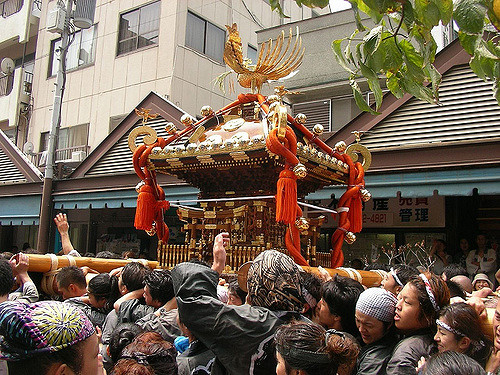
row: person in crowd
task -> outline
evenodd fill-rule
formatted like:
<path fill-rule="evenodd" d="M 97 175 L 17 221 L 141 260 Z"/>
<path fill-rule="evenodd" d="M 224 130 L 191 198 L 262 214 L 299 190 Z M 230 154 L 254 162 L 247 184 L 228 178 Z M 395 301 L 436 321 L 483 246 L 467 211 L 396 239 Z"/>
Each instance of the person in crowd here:
<path fill-rule="evenodd" d="M 55 301 L 42 301 L 31 304 L 15 301 L 7 301 L 0 304 L 0 333 L 3 337 L 0 346 L 0 358 L 7 361 L 9 374 L 30 374 L 49 375 L 70 374 L 103 375 L 102 364 L 98 357 L 98 339 L 92 324 L 80 310 L 70 305 Z"/>
<path fill-rule="evenodd" d="M 188 345 L 177 357 L 178 371 L 179 375 L 189 375 L 193 374 L 200 375 L 207 375 L 211 374 L 211 370 L 215 359 L 215 354 L 209 349 L 189 331 L 189 330 L 181 321 L 178 316 L 178 324 L 181 329 L 182 333 L 188 340 Z"/>
<path fill-rule="evenodd" d="M 434 261 L 433 268 L 433 272 L 438 275 L 442 275 L 444 268 L 452 262 L 452 256 L 446 252 L 446 241 L 439 239 L 435 239 L 431 248 L 429 255 L 430 259 Z"/>
<path fill-rule="evenodd" d="M 397 300 L 393 294 L 381 288 L 370 288 L 361 293 L 357 302 L 355 317 L 357 326 L 363 342 L 365 344 L 362 348 L 357 361 L 357 375 L 385 375 L 385 369 L 390 358 L 395 345 L 398 341 L 395 333 L 394 324 L 395 311 Z"/>
<path fill-rule="evenodd" d="M 122 296 L 114 303 L 112 311 L 107 315 L 102 332 L 102 343 L 106 345 L 109 341 L 111 334 L 119 322 L 133 322 L 148 313 L 154 311 L 154 307 L 150 307 L 146 312 L 142 307 L 145 303 L 143 298 L 144 288 L 144 282 L 146 277 L 151 271 L 149 268 L 138 262 L 131 262 L 121 268 L 111 271 L 109 275 L 118 277 L 118 288 Z M 124 302 L 133 299 L 141 299 L 142 304 L 140 306 L 134 304 L 133 308 L 129 308 L 125 305 L 119 317 L 120 305 Z M 135 315 L 136 311 L 140 316 Z"/>
<path fill-rule="evenodd" d="M 357 270 L 363 270 L 364 268 L 364 264 L 362 260 L 358 258 L 351 260 L 351 268 L 353 268 Z"/>
<path fill-rule="evenodd" d="M 423 367 L 419 374 L 420 375 L 468 375 L 472 374 L 477 375 L 486 375 L 485 371 L 480 364 L 473 360 L 465 354 L 453 351 L 446 351 L 432 356 Z"/>
<path fill-rule="evenodd" d="M 437 331 L 434 337 L 439 352 L 443 352 L 449 350 L 463 353 L 476 360 L 484 367 L 491 353 L 491 344 L 482 331 L 479 317 L 473 307 L 465 303 L 454 303 L 443 308 L 439 313 L 439 317 L 436 321 L 437 327 Z"/>
<path fill-rule="evenodd" d="M 488 373 L 494 374 L 498 374 L 500 367 L 500 303 L 497 304 L 493 318 L 493 348 L 492 353 L 489 358 L 487 363 L 485 369 Z M 487 315 L 484 303 L 479 299 L 475 299 L 478 301 L 475 305 L 476 311 L 483 320 L 487 320 Z"/>
<path fill-rule="evenodd" d="M 486 245 L 487 245 L 486 238 L 484 234 L 480 234 L 476 236 L 477 249 L 470 251 L 467 257 L 466 261 L 467 271 L 471 277 L 479 273 L 483 273 L 487 275 L 492 284 L 495 280 L 496 262 L 496 253 L 494 249 L 488 249 Z"/>
<path fill-rule="evenodd" d="M 308 272 L 301 272 L 300 274 L 302 287 L 303 297 L 306 302 L 303 309 L 302 314 L 309 319 L 314 322 L 320 324 L 319 315 L 319 302 L 321 298 L 322 283 L 318 276 Z"/>
<path fill-rule="evenodd" d="M 450 280 L 445 281 L 445 282 L 447 286 L 450 293 L 450 298 L 458 297 L 464 300 L 465 300 L 466 296 L 466 294 L 463 290 L 460 285 Z"/>
<path fill-rule="evenodd" d="M 319 303 L 319 321 L 322 326 L 328 329 L 334 329 L 350 333 L 352 335 L 357 335 L 358 333 L 356 326 L 354 314 L 355 314 L 355 307 L 359 296 L 364 290 L 363 286 L 358 281 L 345 277 L 335 275 L 332 279 L 323 284 L 322 291 L 322 297 Z"/>
<path fill-rule="evenodd" d="M 8 261 L 4 259 L 0 259 L 0 302 L 8 301 L 9 295 L 12 290 L 14 286 L 14 276 L 12 268 Z"/>
<path fill-rule="evenodd" d="M 67 219 L 67 215 L 64 213 L 58 213 L 54 219 L 56 226 L 60 235 L 62 247 L 62 251 L 64 255 L 69 255 L 77 257 L 81 256 L 79 252 L 75 250 L 70 239 L 69 234 L 69 223 Z"/>
<path fill-rule="evenodd" d="M 119 286 L 122 296 L 114 304 L 114 308 L 117 313 L 119 318 L 119 322 L 134 322 L 149 313 L 154 311 L 157 307 L 161 306 L 161 302 L 150 299 L 152 306 L 146 304 L 145 297 L 145 285 L 147 285 L 147 279 L 152 271 L 147 267 L 141 263 L 137 262 L 132 262 L 124 266 L 119 278 Z"/>
<path fill-rule="evenodd" d="M 395 327 L 405 336 L 395 347 L 392 357 L 389 361 L 387 367 L 387 375 L 415 374 L 415 369 L 421 356 L 428 357 L 437 349 L 433 340 L 436 319 L 441 308 L 449 304 L 450 296 L 449 291 L 444 281 L 439 276 L 426 272 L 414 277 L 407 283 L 398 295 L 398 302 L 396 306 L 395 321 Z"/>
<path fill-rule="evenodd" d="M 200 263 L 182 263 L 173 268 L 172 275 L 180 317 L 182 321 L 194 336 L 212 350 L 216 356 L 213 373 L 222 372 L 237 374 L 274 373 L 276 365 L 273 337 L 277 328 L 293 319 L 299 320 L 303 319 L 300 314 L 304 305 L 298 267 L 289 256 L 274 250 L 267 250 L 258 255 L 249 268 L 247 276 L 247 304 L 237 306 L 224 304 L 217 299 L 216 288 L 220 274 L 224 270 L 226 257 L 225 247 L 229 244 L 229 233 L 221 233 L 215 237 L 213 248 L 213 263 L 211 269 Z"/>
<path fill-rule="evenodd" d="M 465 238 L 461 238 L 459 242 L 459 248 L 454 255 L 454 262 L 459 264 L 463 267 L 466 268 L 466 260 L 469 254 L 470 250 L 469 245 L 469 241 Z"/>
<path fill-rule="evenodd" d="M 233 305 L 238 306 L 244 304 L 246 299 L 247 293 L 240 288 L 237 280 L 235 279 L 234 279 L 229 282 L 228 293 L 228 305 Z"/>
<path fill-rule="evenodd" d="M 112 370 L 114 365 L 120 358 L 121 353 L 124 348 L 133 341 L 135 337 L 142 333 L 147 332 L 142 328 L 134 323 L 120 323 L 115 329 L 112 333 L 110 339 L 107 349 L 103 355 L 103 364 L 105 369 L 108 373 Z"/>
<path fill-rule="evenodd" d="M 333 375 L 338 374 L 339 367 L 355 363 L 359 350 L 358 346 L 343 333 L 332 329 L 327 331 L 321 326 L 311 322 L 292 322 L 292 323 L 280 326 L 277 331 L 275 336 L 276 356 L 277 360 L 276 375 L 289 375 L 293 374 L 308 375 Z"/>
<path fill-rule="evenodd" d="M 9 261 L 10 265 L 12 268 L 15 279 L 18 286 L 17 290 L 9 294 L 8 300 L 16 300 L 31 303 L 39 301 L 39 294 L 36 286 L 33 281 L 30 277 L 28 273 L 29 263 L 29 258 L 27 254 L 22 253 L 18 253 L 12 256 Z"/>
<path fill-rule="evenodd" d="M 472 283 L 469 277 L 461 275 L 458 275 L 451 278 L 450 281 L 454 282 L 454 283 L 458 284 L 465 293 L 472 293 L 473 289 Z"/>
<path fill-rule="evenodd" d="M 382 287 L 386 290 L 393 293 L 396 297 L 405 285 L 411 278 L 419 273 L 417 269 L 413 267 L 407 265 L 399 264 L 390 269 L 386 276 L 382 281 Z"/>
<path fill-rule="evenodd" d="M 493 284 L 489 279 L 487 275 L 483 273 L 479 273 L 474 276 L 474 278 L 472 282 L 473 290 L 476 291 L 480 290 L 484 288 L 489 288 L 493 290 Z"/>
<path fill-rule="evenodd" d="M 449 264 L 443 268 L 443 271 L 441 275 L 441 276 L 445 282 L 456 276 L 461 275 L 468 276 L 468 274 L 466 268 L 456 263 L 451 263 Z"/>
<path fill-rule="evenodd" d="M 162 339 L 161 335 L 155 332 L 146 332 L 139 335 L 128 345 L 122 351 L 120 357 L 111 374 L 114 375 L 140 374 L 165 375 L 177 375 L 176 351 L 172 344 Z"/>
<path fill-rule="evenodd" d="M 155 270 L 146 277 L 143 297 L 147 306 L 153 307 L 153 311 L 148 313 L 135 322 L 145 330 L 159 332 L 165 341 L 174 342 L 175 338 L 182 334 L 177 321 L 178 315 L 177 304 L 174 293 L 172 279 L 170 270 Z"/>
<path fill-rule="evenodd" d="M 56 276 L 56 280 L 57 288 L 59 292 L 62 296 L 64 300 L 74 297 L 80 297 L 86 294 L 87 290 L 87 284 L 85 276 L 83 270 L 75 266 L 68 266 L 60 269 Z"/>
<path fill-rule="evenodd" d="M 117 300 L 120 295 L 118 284 L 118 278 L 115 276 L 111 276 L 107 273 L 101 273 L 91 279 L 88 283 L 87 289 L 88 303 L 96 309 L 101 309 L 108 313 L 113 309 L 114 302 Z"/>

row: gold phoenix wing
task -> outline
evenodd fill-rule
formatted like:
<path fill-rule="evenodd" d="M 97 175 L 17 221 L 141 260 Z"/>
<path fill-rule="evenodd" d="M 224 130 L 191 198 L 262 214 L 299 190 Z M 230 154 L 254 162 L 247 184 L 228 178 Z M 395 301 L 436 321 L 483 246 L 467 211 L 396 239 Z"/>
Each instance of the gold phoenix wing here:
<path fill-rule="evenodd" d="M 298 27 L 294 44 L 290 53 L 288 53 L 292 40 L 292 29 L 290 28 L 288 40 L 284 49 L 285 35 L 284 31 L 279 35 L 273 49 L 273 43 L 271 39 L 261 45 L 256 65 L 250 65 L 247 59 L 243 59 L 241 39 L 238 32 L 235 22 L 232 26 L 226 25 L 229 35 L 225 44 L 224 55 L 224 60 L 229 67 L 238 74 L 238 81 L 242 87 L 251 88 L 253 93 L 259 93 L 263 84 L 268 81 L 273 80 L 277 80 L 290 74 L 301 64 L 305 49 L 302 46 L 302 41 L 299 35 Z"/>

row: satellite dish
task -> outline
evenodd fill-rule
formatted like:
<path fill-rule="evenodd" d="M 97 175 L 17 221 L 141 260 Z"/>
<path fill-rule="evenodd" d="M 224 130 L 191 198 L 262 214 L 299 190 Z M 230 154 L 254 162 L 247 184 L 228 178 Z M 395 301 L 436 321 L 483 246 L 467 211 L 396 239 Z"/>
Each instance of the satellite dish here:
<path fill-rule="evenodd" d="M 32 142 L 26 142 L 23 146 L 23 152 L 28 155 L 32 155 L 33 154 L 34 146 Z"/>
<path fill-rule="evenodd" d="M 11 58 L 5 57 L 7 58 L 3 58 L 0 64 L 0 68 L 2 72 L 8 75 L 12 74 L 12 73 L 14 70 L 15 66 L 14 62 Z"/>

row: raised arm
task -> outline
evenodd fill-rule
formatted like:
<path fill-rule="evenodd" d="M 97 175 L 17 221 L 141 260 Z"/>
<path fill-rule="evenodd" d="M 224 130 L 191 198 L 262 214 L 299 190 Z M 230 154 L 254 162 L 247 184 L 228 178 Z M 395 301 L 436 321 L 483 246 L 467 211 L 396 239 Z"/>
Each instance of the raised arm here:
<path fill-rule="evenodd" d="M 61 237 L 62 247 L 63 253 L 66 255 L 70 254 L 70 252 L 75 251 L 73 246 L 69 237 L 69 224 L 67 219 L 67 215 L 62 213 L 58 213 L 54 219 L 54 221 L 59 232 Z"/>

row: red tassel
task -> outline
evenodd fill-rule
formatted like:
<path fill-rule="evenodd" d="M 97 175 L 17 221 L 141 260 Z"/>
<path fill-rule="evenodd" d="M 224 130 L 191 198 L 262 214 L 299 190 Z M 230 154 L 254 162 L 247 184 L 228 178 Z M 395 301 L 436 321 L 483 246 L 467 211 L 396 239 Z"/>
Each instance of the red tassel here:
<path fill-rule="evenodd" d="M 285 169 L 280 174 L 277 185 L 276 204 L 276 221 L 280 221 L 289 224 L 294 224 L 296 218 L 297 206 L 297 186 L 295 173 L 289 169 Z"/>
<path fill-rule="evenodd" d="M 358 192 L 352 197 L 349 212 L 349 216 L 350 226 L 349 230 L 354 233 L 359 233 L 362 229 L 362 201 L 359 192 L 359 187 Z"/>
<path fill-rule="evenodd" d="M 156 204 L 156 200 L 154 196 L 153 186 L 145 185 L 141 187 L 139 195 L 138 195 L 136 212 L 134 225 L 136 229 L 143 230 L 149 230 L 152 228 L 152 224 L 155 218 Z"/>

